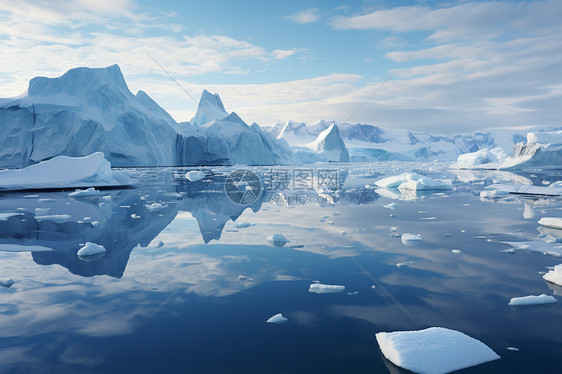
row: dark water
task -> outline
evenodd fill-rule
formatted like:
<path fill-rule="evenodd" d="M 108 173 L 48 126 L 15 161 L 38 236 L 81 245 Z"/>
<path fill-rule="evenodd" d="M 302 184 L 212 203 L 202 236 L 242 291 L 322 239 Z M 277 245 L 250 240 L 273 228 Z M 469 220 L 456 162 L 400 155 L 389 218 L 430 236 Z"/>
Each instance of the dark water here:
<path fill-rule="evenodd" d="M 226 194 L 231 168 L 208 169 L 206 180 L 191 183 L 183 177 L 187 169 L 149 169 L 125 170 L 141 181 L 136 189 L 103 191 L 99 197 L 68 198 L 68 191 L 7 193 L 0 195 L 0 213 L 20 213 L 0 220 L 0 245 L 41 246 L 53 249 L 47 252 L 0 252 L 0 279 L 12 278 L 16 283 L 10 288 L 0 287 L 0 373 L 406 373 L 382 359 L 375 337 L 375 332 L 419 329 L 438 326 L 459 330 L 485 343 L 501 356 L 500 360 L 460 371 L 464 373 L 556 373 L 562 366 L 562 305 L 513 311 L 507 304 L 512 297 L 543 294 L 562 295 L 559 289 L 552 290 L 540 275 L 562 259 L 529 252 L 503 253 L 508 247 L 500 241 L 526 241 L 539 237 L 537 220 L 544 216 L 562 216 L 560 199 L 510 196 L 497 201 L 482 201 L 478 194 L 488 183 L 525 180 L 538 185 L 561 179 L 557 174 L 452 173 L 440 165 L 403 163 L 321 167 L 314 169 L 252 169 L 262 181 L 258 195 Z M 365 187 L 381 177 L 412 170 L 453 181 L 456 190 L 408 195 Z M 103 245 L 107 251 L 104 257 L 87 263 L 75 253 L 87 241 Z M 345 293 L 317 294 L 307 291 L 313 281 L 346 286 Z M 398 235 L 408 232 L 422 234 L 424 241 L 417 247 L 404 246 Z M 272 246 L 265 238 L 279 232 L 292 242 L 283 247 Z M 280 312 L 290 321 L 282 325 L 267 324 L 266 319 Z M 396 201 L 395 210 L 382 207 Z"/>

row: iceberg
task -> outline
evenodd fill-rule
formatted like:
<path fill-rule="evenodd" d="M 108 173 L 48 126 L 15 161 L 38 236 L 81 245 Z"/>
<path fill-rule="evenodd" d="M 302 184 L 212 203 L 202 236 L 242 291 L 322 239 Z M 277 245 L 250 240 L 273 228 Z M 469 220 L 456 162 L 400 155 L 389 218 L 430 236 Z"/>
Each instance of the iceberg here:
<path fill-rule="evenodd" d="M 523 307 L 536 306 L 547 305 L 557 303 L 557 300 L 553 296 L 542 294 L 538 296 L 533 295 L 521 297 L 512 298 L 508 305 L 512 307 Z"/>
<path fill-rule="evenodd" d="M 0 167 L 21 168 L 62 155 L 74 157 L 86 156 L 96 152 L 103 152 L 110 163 L 115 167 L 152 166 L 224 165 L 244 164 L 249 165 L 267 165 L 292 163 L 293 157 L 287 143 L 276 139 L 256 125 L 248 126 L 233 112 L 228 115 L 218 95 L 203 91 L 197 113 L 191 122 L 178 123 L 143 91 L 134 94 L 129 90 L 118 65 L 113 65 L 106 68 L 74 68 L 57 78 L 36 77 L 30 80 L 26 96 L 0 100 L 0 123 L 4 124 L 0 130 Z"/>
<path fill-rule="evenodd" d="M 318 283 L 314 283 L 309 286 L 309 292 L 314 293 L 322 294 L 329 293 L 340 293 L 344 291 L 345 291 L 345 286 L 339 285 L 329 285 Z"/>
<path fill-rule="evenodd" d="M 81 157 L 58 156 L 51 159 L 22 169 L 8 170 L 0 170 L 0 190 L 54 189 L 96 187 L 124 187 L 134 185 L 135 181 L 124 174 L 112 170 L 109 162 L 104 158 L 104 154 L 99 151 L 88 156 Z"/>
<path fill-rule="evenodd" d="M 334 162 L 349 162 L 350 160 L 347 148 L 342 138 L 338 127 L 334 123 L 330 127 L 320 133 L 314 141 L 305 146 L 309 148 L 329 161 Z"/>
<path fill-rule="evenodd" d="M 562 245 L 557 245 L 539 240 L 530 240 L 532 241 L 516 242 L 500 242 L 500 243 L 508 245 L 516 250 L 522 250 L 539 253 L 550 256 L 555 257 L 562 257 Z"/>
<path fill-rule="evenodd" d="M 440 327 L 433 327 L 417 331 L 380 332 L 375 335 L 383 356 L 394 364 L 398 366 L 416 373 L 425 374 L 442 374 L 474 366 L 501 358 L 493 350 L 480 341 L 461 332 Z"/>
<path fill-rule="evenodd" d="M 268 323 L 279 324 L 283 324 L 287 322 L 289 320 L 280 313 L 269 318 L 266 322 Z"/>
<path fill-rule="evenodd" d="M 554 269 L 543 275 L 543 279 L 547 281 L 555 284 L 559 286 L 562 286 L 562 264 L 561 264 L 554 266 Z"/>
<path fill-rule="evenodd" d="M 556 217 L 543 217 L 537 222 L 542 226 L 543 226 L 551 228 L 558 229 L 562 230 L 562 218 Z"/>
<path fill-rule="evenodd" d="M 447 190 L 452 189 L 451 185 L 433 179 L 416 173 L 403 173 L 403 174 L 387 177 L 376 181 L 375 185 L 382 188 L 391 189 L 397 188 L 400 190 L 409 190 L 413 191 L 424 190 Z"/>
<path fill-rule="evenodd" d="M 449 167 L 456 169 L 497 169 L 507 157 L 502 148 L 495 148 L 491 150 L 484 148 L 475 152 L 465 153 L 458 156 L 456 163 L 453 164 Z"/>

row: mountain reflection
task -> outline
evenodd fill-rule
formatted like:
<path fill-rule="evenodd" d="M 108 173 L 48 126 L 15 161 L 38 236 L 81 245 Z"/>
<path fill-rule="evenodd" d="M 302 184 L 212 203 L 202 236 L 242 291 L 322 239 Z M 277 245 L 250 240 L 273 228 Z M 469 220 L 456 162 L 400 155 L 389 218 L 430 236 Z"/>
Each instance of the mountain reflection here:
<path fill-rule="evenodd" d="M 242 204 L 235 202 L 225 191 L 225 183 L 229 172 L 208 172 L 207 178 L 197 182 L 190 182 L 184 178 L 184 169 L 142 169 L 128 171 L 140 181 L 138 189 L 106 190 L 100 196 L 80 197 L 68 197 L 68 191 L 29 193 L 6 193 L 0 196 L 0 213 L 7 213 L 0 220 L 0 245 L 41 246 L 53 249 L 47 252 L 31 252 L 34 261 L 41 265 L 59 264 L 74 274 L 82 276 L 106 275 L 117 278 L 122 278 L 132 250 L 137 246 L 146 247 L 175 219 L 179 212 L 189 212 L 197 222 L 203 241 L 219 240 L 227 222 L 237 220 L 247 208 L 257 214 L 265 202 L 287 205 L 316 203 L 322 205 L 371 203 L 379 197 L 375 192 L 366 190 L 358 192 L 354 188 L 351 194 L 341 190 L 347 176 L 347 171 L 341 169 L 332 186 L 310 184 L 310 189 L 295 189 L 285 185 L 283 190 L 271 187 L 271 170 L 258 172 L 263 188 L 255 200 Z M 77 256 L 77 251 L 85 242 L 91 242 L 104 246 L 106 254 L 94 261 L 84 261 Z"/>

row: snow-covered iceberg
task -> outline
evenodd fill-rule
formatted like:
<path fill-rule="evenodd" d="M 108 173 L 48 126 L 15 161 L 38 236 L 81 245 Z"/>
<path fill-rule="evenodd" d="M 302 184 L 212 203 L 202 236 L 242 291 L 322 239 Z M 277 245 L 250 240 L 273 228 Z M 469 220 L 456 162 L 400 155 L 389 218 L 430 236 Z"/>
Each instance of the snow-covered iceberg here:
<path fill-rule="evenodd" d="M 497 169 L 507 157 L 502 148 L 495 148 L 491 150 L 484 148 L 475 152 L 467 153 L 459 155 L 456 162 L 450 167 L 456 169 Z"/>
<path fill-rule="evenodd" d="M 278 324 L 283 324 L 287 322 L 289 320 L 280 313 L 277 314 L 271 317 L 266 321 L 267 323 Z"/>
<path fill-rule="evenodd" d="M 57 78 L 36 77 L 30 80 L 26 96 L 0 100 L 0 162 L 0 167 L 20 168 L 61 155 L 76 157 L 84 156 L 97 152 L 103 152 L 114 167 L 132 166 L 217 165 L 232 165 L 236 164 L 257 165 L 290 163 L 292 159 L 291 151 L 285 141 L 279 141 L 256 125 L 248 126 L 234 112 L 227 114 L 218 95 L 203 91 L 198 110 L 192 122 L 178 123 L 144 92 L 140 91 L 135 95 L 129 91 L 119 67 L 115 65 L 105 68 L 74 68 Z"/>
<path fill-rule="evenodd" d="M 375 335 L 382 353 L 389 361 L 398 366 L 416 373 L 431 374 L 438 374 L 447 373 L 498 359 L 500 358 L 493 350 L 480 341 L 461 332 L 440 327 L 433 327 L 417 331 L 380 332 Z"/>
<path fill-rule="evenodd" d="M 46 161 L 20 169 L 16 169 L 0 170 L 0 190 L 52 189 L 73 188 L 102 187 L 118 187 L 134 185 L 135 181 L 124 174 L 111 169 L 111 165 L 104 157 L 103 153 L 97 152 L 88 156 L 82 157 L 78 157 L 58 156 Z"/>
<path fill-rule="evenodd" d="M 341 135 L 339 129 L 336 125 L 332 125 L 320 133 L 315 140 L 309 143 L 298 146 L 294 146 L 292 149 L 298 161 L 302 163 L 329 162 L 350 162 L 349 152 Z"/>

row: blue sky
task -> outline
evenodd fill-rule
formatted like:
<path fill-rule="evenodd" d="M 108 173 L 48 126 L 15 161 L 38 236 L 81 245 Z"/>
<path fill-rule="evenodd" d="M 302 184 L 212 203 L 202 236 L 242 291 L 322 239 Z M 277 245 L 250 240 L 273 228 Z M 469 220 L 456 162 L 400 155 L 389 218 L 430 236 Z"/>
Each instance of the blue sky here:
<path fill-rule="evenodd" d="M 151 56 L 173 75 L 192 96 L 198 98 L 204 88 L 221 95 L 227 110 L 237 112 L 248 122 L 270 125 L 277 121 L 295 120 L 313 123 L 322 119 L 376 124 L 385 127 L 445 133 L 467 132 L 490 127 L 562 126 L 559 107 L 562 97 L 562 3 L 558 0 L 530 1 L 301 1 L 266 2 L 262 1 L 164 1 L 148 0 L 52 1 L 0 0 L 0 97 L 19 95 L 33 76 L 57 76 L 76 66 L 102 67 L 119 63 L 132 92 L 143 89 L 179 121 L 190 120 L 197 106 L 160 68 Z M 407 59 L 406 65 L 364 105 L 373 92 Z"/>

